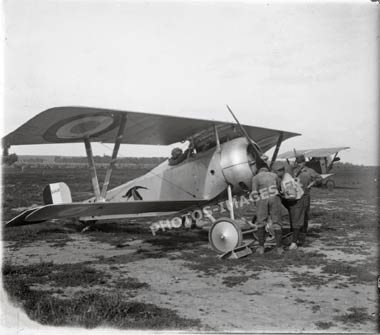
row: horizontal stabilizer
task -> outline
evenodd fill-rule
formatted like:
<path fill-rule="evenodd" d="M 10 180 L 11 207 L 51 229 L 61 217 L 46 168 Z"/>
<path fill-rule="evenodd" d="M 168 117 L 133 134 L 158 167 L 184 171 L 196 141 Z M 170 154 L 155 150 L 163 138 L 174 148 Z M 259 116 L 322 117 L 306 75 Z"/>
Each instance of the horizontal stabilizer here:
<path fill-rule="evenodd" d="M 28 215 L 32 213 L 36 210 L 40 208 L 41 207 L 35 207 L 26 210 L 21 213 L 6 223 L 6 227 L 12 227 L 21 226 L 26 224 L 30 224 L 25 221 L 25 219 Z M 42 221 L 35 221 L 37 222 L 32 222 L 34 223 L 38 223 Z"/>

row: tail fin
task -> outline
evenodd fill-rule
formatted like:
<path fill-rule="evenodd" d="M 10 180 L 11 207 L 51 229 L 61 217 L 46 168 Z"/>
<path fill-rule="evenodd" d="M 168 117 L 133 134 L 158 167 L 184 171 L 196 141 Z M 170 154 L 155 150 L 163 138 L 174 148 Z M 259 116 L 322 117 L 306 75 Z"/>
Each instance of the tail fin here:
<path fill-rule="evenodd" d="M 52 204 L 60 204 L 71 203 L 72 201 L 71 193 L 69 188 L 66 183 L 61 182 L 60 183 L 56 183 L 50 184 L 45 187 L 43 191 L 43 200 L 45 205 Z"/>

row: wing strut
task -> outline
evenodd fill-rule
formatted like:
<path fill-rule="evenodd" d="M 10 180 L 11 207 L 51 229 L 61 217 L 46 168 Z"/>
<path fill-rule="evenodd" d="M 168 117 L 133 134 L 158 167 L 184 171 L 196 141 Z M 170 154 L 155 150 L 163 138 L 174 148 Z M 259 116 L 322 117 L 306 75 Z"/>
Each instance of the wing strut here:
<path fill-rule="evenodd" d="M 276 160 L 279 150 L 283 140 L 284 133 L 282 132 L 280 132 L 277 142 L 275 150 L 272 157 L 270 165 L 270 169 L 272 169 L 273 165 Z"/>
<path fill-rule="evenodd" d="M 97 202 L 101 201 L 105 201 L 106 195 L 112 172 L 116 162 L 119 149 L 121 143 L 123 139 L 123 135 L 126 127 L 127 116 L 123 115 L 121 119 L 119 127 L 115 141 L 110 163 L 107 169 L 101 192 L 100 193 L 100 189 L 96 170 L 91 144 L 89 137 L 85 137 L 84 140 L 90 171 L 94 194 Z"/>
<path fill-rule="evenodd" d="M 339 152 L 336 152 L 333 158 L 327 168 L 327 173 L 332 169 L 334 162 L 334 161 L 337 156 Z"/>
<path fill-rule="evenodd" d="M 120 125 L 118 131 L 115 141 L 115 142 L 112 154 L 111 160 L 107 169 L 101 192 L 101 198 L 105 199 L 109 183 L 111 177 L 112 171 L 116 162 L 118 153 L 120 146 L 121 143 L 123 139 L 123 135 L 126 127 L 127 116 L 123 115 L 121 119 Z"/>
<path fill-rule="evenodd" d="M 95 165 L 93 155 L 91 144 L 89 137 L 85 137 L 84 140 L 89 167 L 90 171 L 94 194 L 97 202 L 98 201 L 100 200 L 100 191 L 98 179 Z"/>

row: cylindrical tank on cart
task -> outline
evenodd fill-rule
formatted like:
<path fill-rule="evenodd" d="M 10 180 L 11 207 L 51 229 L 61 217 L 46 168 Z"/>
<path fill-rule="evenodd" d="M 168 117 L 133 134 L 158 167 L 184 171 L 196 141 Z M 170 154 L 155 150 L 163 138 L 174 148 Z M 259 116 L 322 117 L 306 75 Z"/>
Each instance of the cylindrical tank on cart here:
<path fill-rule="evenodd" d="M 235 194 L 240 193 L 244 191 L 251 190 L 251 181 L 256 172 L 256 166 L 252 148 L 251 145 L 245 137 L 240 137 L 233 140 L 223 143 L 221 147 L 221 165 L 223 174 L 226 182 L 232 185 Z"/>

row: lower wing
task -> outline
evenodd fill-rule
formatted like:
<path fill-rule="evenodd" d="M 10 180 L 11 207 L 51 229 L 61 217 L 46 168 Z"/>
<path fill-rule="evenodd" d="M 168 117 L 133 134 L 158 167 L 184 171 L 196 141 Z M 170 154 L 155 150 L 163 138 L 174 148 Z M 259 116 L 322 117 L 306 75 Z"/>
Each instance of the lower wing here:
<path fill-rule="evenodd" d="M 322 179 L 325 179 L 335 174 L 322 174 L 320 175 Z"/>
<path fill-rule="evenodd" d="M 160 212 L 175 212 L 194 207 L 198 207 L 207 203 L 209 200 L 191 200 L 187 201 L 145 201 L 123 202 L 84 203 L 57 204 L 53 204 L 35 208 L 29 209 L 6 223 L 6 227 L 18 226 L 42 222 L 51 219 L 78 218 L 85 217 L 113 215 L 134 214 Z"/>

